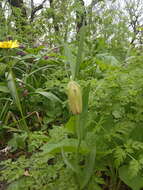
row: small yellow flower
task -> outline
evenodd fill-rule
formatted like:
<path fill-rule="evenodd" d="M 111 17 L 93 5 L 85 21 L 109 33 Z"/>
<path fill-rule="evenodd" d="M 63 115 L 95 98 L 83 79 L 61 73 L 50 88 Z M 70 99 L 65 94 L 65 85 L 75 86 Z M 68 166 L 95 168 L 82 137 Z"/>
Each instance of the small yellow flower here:
<path fill-rule="evenodd" d="M 6 41 L 0 42 L 0 48 L 15 48 L 19 47 L 19 42 L 18 44 L 17 40 L 13 41 L 9 40 L 11 41 Z"/>

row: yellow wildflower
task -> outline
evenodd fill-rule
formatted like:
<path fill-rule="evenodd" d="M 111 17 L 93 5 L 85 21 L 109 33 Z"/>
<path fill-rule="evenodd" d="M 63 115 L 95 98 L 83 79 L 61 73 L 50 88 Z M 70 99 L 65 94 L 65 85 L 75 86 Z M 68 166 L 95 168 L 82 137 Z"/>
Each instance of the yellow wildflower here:
<path fill-rule="evenodd" d="M 17 40 L 13 41 L 9 40 L 11 41 L 6 41 L 0 42 L 0 48 L 15 48 L 19 47 L 19 42 L 18 44 Z"/>

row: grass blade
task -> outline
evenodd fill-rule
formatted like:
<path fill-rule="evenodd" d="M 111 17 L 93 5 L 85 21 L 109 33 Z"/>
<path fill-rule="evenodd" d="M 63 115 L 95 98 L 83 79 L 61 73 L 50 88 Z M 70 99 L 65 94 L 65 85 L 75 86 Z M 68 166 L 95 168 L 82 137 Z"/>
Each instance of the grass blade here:
<path fill-rule="evenodd" d="M 29 131 L 28 128 L 27 123 L 26 125 L 26 120 L 24 118 L 22 108 L 18 94 L 17 88 L 16 87 L 15 78 L 11 69 L 7 74 L 7 77 L 8 87 L 14 101 L 21 114 L 22 119 L 23 119 L 20 126 L 22 126 L 22 129 L 28 131 Z"/>

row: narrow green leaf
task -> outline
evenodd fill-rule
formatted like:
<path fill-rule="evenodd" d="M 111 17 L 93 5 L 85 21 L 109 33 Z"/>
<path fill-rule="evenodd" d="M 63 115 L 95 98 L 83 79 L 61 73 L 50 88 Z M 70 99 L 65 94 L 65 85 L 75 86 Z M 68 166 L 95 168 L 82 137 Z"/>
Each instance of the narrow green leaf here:
<path fill-rule="evenodd" d="M 77 150 L 78 140 L 76 139 L 65 139 L 60 142 L 56 143 L 48 143 L 46 144 L 42 147 L 40 148 L 45 152 L 43 152 L 44 154 L 51 153 L 60 153 L 61 151 L 61 149 L 62 147 L 65 152 L 76 152 Z M 79 152 L 83 154 L 85 154 L 89 152 L 89 150 L 87 146 L 84 142 L 82 142 L 80 148 Z"/>
<path fill-rule="evenodd" d="M 44 70 L 53 66 L 49 65 L 46 65 L 46 66 L 41 67 L 37 69 L 36 69 L 30 73 L 26 75 L 25 79 L 24 80 L 25 84 L 28 78 L 29 77 L 34 74 L 42 70 Z"/>
<path fill-rule="evenodd" d="M 13 75 L 12 71 L 10 71 L 7 76 L 8 88 L 16 104 L 19 109 L 20 110 L 21 110 L 21 106 L 20 101 L 16 87 L 14 75 Z"/>
<path fill-rule="evenodd" d="M 4 121 L 4 119 L 8 111 L 9 107 L 9 103 L 8 99 L 5 103 L 5 104 L 2 109 L 0 115 L 0 120 L 3 121 Z"/>
<path fill-rule="evenodd" d="M 76 70 L 76 64 L 72 54 L 71 49 L 68 44 L 65 44 L 64 47 L 65 61 L 66 66 L 67 68 L 69 64 L 71 73 L 73 80 L 75 78 Z"/>
<path fill-rule="evenodd" d="M 90 85 L 88 85 L 88 86 L 84 88 L 82 93 L 83 95 L 83 110 L 82 114 L 86 114 L 88 111 L 88 105 L 89 95 L 90 89 Z"/>
<path fill-rule="evenodd" d="M 73 115 L 68 121 L 65 126 L 65 128 L 69 133 L 73 133 L 74 135 L 75 131 L 75 118 Z"/>
<path fill-rule="evenodd" d="M 11 69 L 7 74 L 7 81 L 9 90 L 13 99 L 21 114 L 23 121 L 22 119 L 21 125 L 24 130 L 29 131 L 28 128 L 27 123 L 26 125 L 26 120 L 24 118 L 22 108 L 18 94 L 18 92 L 16 87 L 15 78 Z"/>
<path fill-rule="evenodd" d="M 79 38 L 78 49 L 76 61 L 76 69 L 75 78 L 77 78 L 79 72 L 80 66 L 81 63 L 83 59 L 84 45 L 86 30 L 86 26 L 82 26 L 79 33 Z"/>
<path fill-rule="evenodd" d="M 59 102 L 62 103 L 62 102 L 57 96 L 50 92 L 47 92 L 42 89 L 36 89 L 35 93 L 40 94 L 44 96 L 50 100 L 55 102 Z"/>
<path fill-rule="evenodd" d="M 0 92 L 9 93 L 10 92 L 8 88 L 4 83 L 0 83 Z"/>
<path fill-rule="evenodd" d="M 61 151 L 63 159 L 65 163 L 71 170 L 77 174 L 81 174 L 79 173 L 81 172 L 79 166 L 76 164 L 68 160 L 68 158 L 66 158 L 63 148 L 62 147 L 62 151 Z"/>
<path fill-rule="evenodd" d="M 76 125 L 77 135 L 80 136 L 81 139 L 83 139 L 86 133 L 86 127 L 88 115 L 88 105 L 89 95 L 90 89 L 90 85 L 87 86 L 87 87 L 83 89 L 82 93 L 83 95 L 82 99 L 83 103 L 82 102 L 83 106 L 83 110 L 81 114 L 76 117 L 76 122 L 77 120 Z"/>
<path fill-rule="evenodd" d="M 83 177 L 81 183 L 81 189 L 85 188 L 85 187 L 88 183 L 93 173 L 95 161 L 96 153 L 96 149 L 92 149 L 94 150 L 90 150 L 92 151 L 90 152 L 88 158 L 87 156 L 87 160 L 85 168 L 83 175 Z"/>

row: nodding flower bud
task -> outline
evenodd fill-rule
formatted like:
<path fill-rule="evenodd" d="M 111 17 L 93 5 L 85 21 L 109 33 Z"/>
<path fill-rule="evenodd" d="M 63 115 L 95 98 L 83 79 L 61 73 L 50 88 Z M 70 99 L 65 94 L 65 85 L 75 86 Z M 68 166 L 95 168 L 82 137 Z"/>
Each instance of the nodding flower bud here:
<path fill-rule="evenodd" d="M 25 56 L 26 54 L 26 52 L 20 51 L 19 50 L 16 54 L 21 56 Z"/>
<path fill-rule="evenodd" d="M 72 113 L 76 115 L 76 114 L 80 114 L 82 111 L 82 95 L 80 86 L 77 82 L 73 81 L 70 81 L 68 84 L 68 88 L 67 86 L 68 92 L 68 96 L 69 106 Z"/>

